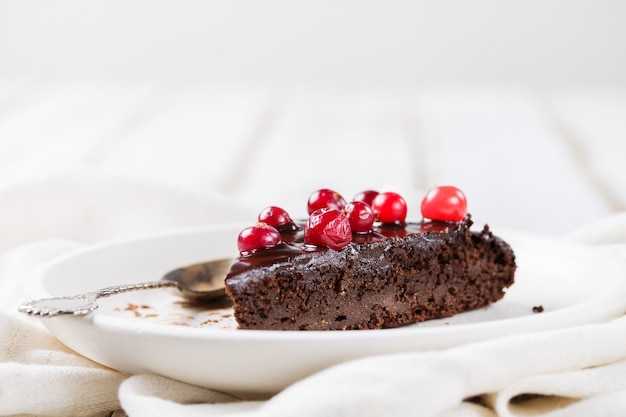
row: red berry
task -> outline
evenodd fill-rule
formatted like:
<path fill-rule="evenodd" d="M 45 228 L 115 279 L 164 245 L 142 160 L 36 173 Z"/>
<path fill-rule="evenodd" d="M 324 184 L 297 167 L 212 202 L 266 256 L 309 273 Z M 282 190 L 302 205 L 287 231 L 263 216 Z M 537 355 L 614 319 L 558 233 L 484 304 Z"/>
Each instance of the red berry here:
<path fill-rule="evenodd" d="M 374 212 L 368 204 L 362 201 L 354 201 L 349 203 L 345 206 L 344 211 L 349 221 L 350 225 L 352 231 L 358 233 L 366 233 L 370 231 L 375 219 Z"/>
<path fill-rule="evenodd" d="M 452 186 L 442 186 L 431 189 L 425 196 L 421 203 L 421 210 L 423 217 L 433 220 L 452 222 L 459 222 L 467 215 L 467 203 L 466 198 L 463 192 L 457 188 Z"/>
<path fill-rule="evenodd" d="M 341 210 L 345 207 L 346 202 L 344 198 L 340 194 L 335 191 L 328 189 L 321 189 L 312 193 L 309 197 L 307 205 L 308 215 L 312 214 L 315 210 L 323 208 L 333 208 Z"/>
<path fill-rule="evenodd" d="M 334 250 L 339 250 L 348 245 L 352 239 L 352 234 L 349 220 L 342 212 L 337 209 L 331 208 L 323 208 L 314 211 L 309 217 L 304 229 L 304 241 L 306 243 L 318 246 L 324 246 Z"/>
<path fill-rule="evenodd" d="M 406 219 L 407 211 L 407 204 L 403 197 L 394 192 L 384 192 L 377 195 L 374 199 L 372 204 L 372 208 L 378 221 L 385 223 L 401 223 Z"/>
<path fill-rule="evenodd" d="M 361 201 L 366 203 L 371 207 L 372 204 L 374 199 L 374 198 L 380 193 L 374 190 L 367 190 L 359 193 L 353 198 L 353 201 Z"/>
<path fill-rule="evenodd" d="M 254 226 L 248 227 L 242 230 L 238 237 L 237 244 L 241 255 L 250 255 L 258 250 L 273 247 L 277 245 L 281 242 L 281 235 L 275 228 L 265 223 L 259 222 Z"/>
<path fill-rule="evenodd" d="M 261 211 L 258 216 L 258 221 L 262 222 L 274 227 L 279 227 L 293 222 L 287 211 L 279 207 L 273 206 L 268 206 Z"/>

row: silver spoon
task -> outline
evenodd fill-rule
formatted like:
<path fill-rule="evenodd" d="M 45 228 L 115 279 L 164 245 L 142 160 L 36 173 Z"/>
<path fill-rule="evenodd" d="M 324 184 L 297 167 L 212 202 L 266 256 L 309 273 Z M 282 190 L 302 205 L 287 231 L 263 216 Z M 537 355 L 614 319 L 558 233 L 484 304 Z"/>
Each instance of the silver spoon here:
<path fill-rule="evenodd" d="M 49 298 L 29 301 L 22 304 L 18 307 L 18 311 L 31 315 L 43 317 L 50 317 L 62 315 L 80 316 L 89 314 L 98 308 L 97 299 L 127 292 L 147 289 L 168 288 L 177 288 L 185 298 L 199 302 L 211 300 L 225 296 L 224 278 L 228 272 L 233 261 L 232 259 L 219 259 L 206 262 L 185 266 L 169 272 L 159 281 L 111 286 L 84 294 L 70 296 Z"/>

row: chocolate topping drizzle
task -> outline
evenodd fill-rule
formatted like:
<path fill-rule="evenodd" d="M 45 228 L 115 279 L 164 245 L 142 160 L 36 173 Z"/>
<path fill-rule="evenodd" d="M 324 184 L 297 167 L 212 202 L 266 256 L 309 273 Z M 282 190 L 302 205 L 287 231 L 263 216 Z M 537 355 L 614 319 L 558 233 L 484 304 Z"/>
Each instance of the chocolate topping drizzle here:
<path fill-rule="evenodd" d="M 233 264 L 226 278 L 239 274 L 249 269 L 287 261 L 291 258 L 304 253 L 327 251 L 331 249 L 325 247 L 310 245 L 304 242 L 304 229 L 305 221 L 299 220 L 285 227 L 278 228 L 283 242 L 273 247 L 259 250 L 241 257 Z M 397 237 L 402 237 L 413 234 L 440 233 L 447 233 L 464 227 L 469 228 L 472 223 L 469 213 L 464 220 L 459 223 L 435 221 L 407 222 L 399 224 L 393 223 L 375 223 L 370 233 L 353 233 L 351 243 L 344 250 L 352 245 L 357 245 L 378 242 Z"/>

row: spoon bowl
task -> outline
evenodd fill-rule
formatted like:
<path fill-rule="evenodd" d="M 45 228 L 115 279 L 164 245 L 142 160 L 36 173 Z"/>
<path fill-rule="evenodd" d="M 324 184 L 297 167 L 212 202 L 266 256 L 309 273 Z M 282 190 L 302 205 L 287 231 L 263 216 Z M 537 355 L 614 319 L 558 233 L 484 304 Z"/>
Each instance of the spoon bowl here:
<path fill-rule="evenodd" d="M 232 263 L 233 259 L 225 258 L 184 266 L 173 270 L 167 273 L 158 281 L 119 285 L 107 287 L 88 293 L 69 296 L 39 299 L 26 302 L 18 306 L 18 311 L 34 316 L 45 317 L 52 317 L 61 315 L 82 316 L 90 313 L 98 308 L 97 299 L 127 292 L 150 289 L 165 288 L 176 288 L 182 296 L 194 302 L 205 302 L 226 296 L 224 281 Z"/>
<path fill-rule="evenodd" d="M 211 300 L 222 297 L 226 295 L 225 290 L 224 279 L 229 271 L 234 260 L 225 258 L 190 265 L 175 269 L 169 272 L 163 276 L 162 281 L 175 283 L 174 287 L 180 291 L 181 295 L 190 300 L 199 302 Z"/>

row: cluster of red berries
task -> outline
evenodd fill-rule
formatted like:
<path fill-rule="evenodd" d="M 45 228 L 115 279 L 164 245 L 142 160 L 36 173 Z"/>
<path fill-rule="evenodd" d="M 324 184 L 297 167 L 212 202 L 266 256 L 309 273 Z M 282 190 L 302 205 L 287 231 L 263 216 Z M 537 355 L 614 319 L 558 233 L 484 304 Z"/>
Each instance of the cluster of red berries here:
<path fill-rule="evenodd" d="M 347 202 L 339 193 L 329 189 L 320 189 L 311 194 L 307 203 L 308 219 L 304 227 L 304 240 L 307 244 L 327 247 L 334 250 L 340 250 L 351 242 L 353 233 L 369 233 L 375 221 L 382 223 L 403 224 L 407 214 L 407 203 L 402 196 L 394 192 L 381 192 L 367 190 L 356 195 L 351 202 Z M 257 224 L 242 230 L 238 238 L 238 248 L 241 254 L 245 256 L 262 249 L 276 246 L 282 241 L 280 231 L 295 231 L 297 227 L 287 212 L 282 208 L 272 206 L 264 208 L 259 215 Z M 465 196 L 461 190 L 452 186 L 442 186 L 431 189 L 422 200 L 421 207 L 422 216 L 426 219 L 448 222 L 460 222 L 467 214 L 467 204 Z"/>

